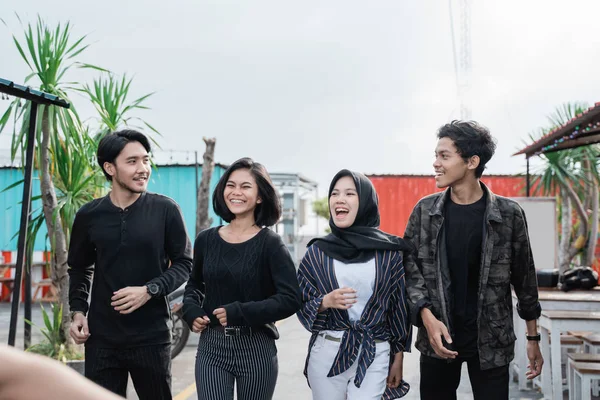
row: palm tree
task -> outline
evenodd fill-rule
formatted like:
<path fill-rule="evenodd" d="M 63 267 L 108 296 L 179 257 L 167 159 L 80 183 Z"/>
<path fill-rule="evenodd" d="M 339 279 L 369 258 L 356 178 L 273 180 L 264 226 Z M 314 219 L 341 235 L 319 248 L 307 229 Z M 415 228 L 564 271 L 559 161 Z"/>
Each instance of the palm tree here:
<path fill-rule="evenodd" d="M 105 71 L 95 66 L 75 62 L 74 58 L 80 55 L 89 46 L 84 44 L 85 36 L 71 39 L 71 25 L 68 23 L 51 28 L 39 18 L 35 28 L 30 24 L 24 27 L 24 42 L 13 35 L 15 45 L 30 71 L 24 82 L 36 82 L 36 87 L 40 90 L 57 96 L 71 103 L 71 108 L 67 109 L 51 106 L 40 106 L 39 112 L 42 116 L 37 128 L 36 149 L 36 160 L 40 178 L 42 210 L 52 249 L 52 280 L 63 308 L 63 332 L 67 339 L 70 321 L 68 300 L 67 245 L 68 230 L 74 214 L 74 208 L 84 200 L 76 200 L 78 195 L 85 193 L 84 199 L 88 198 L 85 186 L 87 175 L 79 175 L 84 171 L 89 171 L 93 161 L 89 156 L 89 142 L 69 95 L 73 83 L 65 81 L 68 71 L 75 67 L 91 68 Z M 23 154 L 26 144 L 25 134 L 29 118 L 29 104 L 15 98 L 0 119 L 0 133 L 6 127 L 12 115 L 13 119 L 13 132 L 11 150 L 13 160 L 19 152 Z M 59 186 L 61 197 L 57 196 L 56 184 Z M 40 226 L 34 221 L 33 226 Z"/>
<path fill-rule="evenodd" d="M 131 123 L 135 121 L 140 122 L 156 134 L 161 135 L 155 128 L 146 121 L 136 116 L 131 116 L 132 111 L 150 109 L 143 103 L 155 93 L 148 93 L 129 103 L 128 104 L 127 99 L 133 79 L 129 78 L 125 75 L 120 79 L 110 72 L 104 76 L 94 79 L 92 86 L 85 84 L 81 86 L 78 90 L 85 93 L 96 109 L 100 123 L 100 128 L 94 137 L 97 141 L 107 133 L 116 130 L 123 125 L 137 127 Z"/>
<path fill-rule="evenodd" d="M 32 221 L 28 230 L 28 254 L 32 254 L 34 241 L 41 227 L 45 221 L 53 255 L 51 266 L 53 283 L 63 309 L 61 326 L 65 343 L 69 346 L 68 332 L 70 325 L 68 298 L 67 249 L 75 214 L 82 205 L 105 193 L 107 188 L 104 176 L 96 165 L 96 154 L 98 142 L 105 134 L 138 120 L 155 133 L 159 132 L 143 119 L 130 115 L 135 111 L 148 108 L 143 104 L 153 93 L 145 95 L 131 102 L 126 100 L 133 80 L 124 77 L 120 80 L 106 70 L 95 66 L 73 61 L 88 47 L 84 44 L 85 36 L 72 40 L 70 23 L 50 29 L 39 17 L 35 29 L 29 23 L 25 28 L 25 39 L 22 43 L 13 35 L 14 44 L 31 71 L 24 82 L 36 79 L 40 90 L 57 95 L 71 103 L 71 109 L 39 106 L 39 111 L 42 117 L 38 124 L 36 144 L 36 166 L 40 171 L 40 177 L 42 208 L 31 211 Z M 9 106 L 0 119 L 0 133 L 7 126 L 12 117 L 13 127 L 11 153 L 13 160 L 18 153 L 24 153 L 29 117 L 29 104 L 16 99 Z M 98 112 L 100 127 L 92 133 L 89 127 L 82 123 L 69 96 L 71 92 L 85 93 Z M 90 68 L 109 74 L 93 80 L 93 88 L 88 85 L 65 81 L 66 73 L 73 67 Z"/>
<path fill-rule="evenodd" d="M 575 256 L 583 252 L 585 257 L 581 262 L 586 265 L 591 265 L 594 259 L 596 240 L 598 229 L 598 206 L 599 198 L 598 189 L 599 175 L 596 161 L 600 153 L 598 146 L 588 146 L 542 154 L 543 165 L 534 174 L 533 186 L 535 194 L 552 195 L 556 194 L 559 200 L 561 225 L 561 237 L 559 249 L 559 272 L 563 274 Z M 566 103 L 556 109 L 549 117 L 549 126 L 541 129 L 536 133 L 529 136 L 533 142 L 587 109 L 587 105 L 580 103 Z M 573 210 L 577 218 L 577 233 L 573 236 Z"/>

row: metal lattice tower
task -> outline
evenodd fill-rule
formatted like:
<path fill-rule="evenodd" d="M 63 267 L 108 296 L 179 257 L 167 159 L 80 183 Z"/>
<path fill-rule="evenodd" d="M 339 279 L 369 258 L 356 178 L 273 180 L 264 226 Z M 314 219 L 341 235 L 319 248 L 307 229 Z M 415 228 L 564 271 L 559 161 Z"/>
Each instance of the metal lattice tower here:
<path fill-rule="evenodd" d="M 460 119 L 467 120 L 471 118 L 471 111 L 469 106 L 468 95 L 470 86 L 471 70 L 471 45 L 470 24 L 471 20 L 470 5 L 470 0 L 458 0 L 460 4 L 459 18 L 460 24 L 460 32 L 458 54 L 456 49 L 454 25 L 454 16 L 452 10 L 452 0 L 449 0 L 449 13 L 455 74 L 458 98 L 460 105 Z"/>
<path fill-rule="evenodd" d="M 461 4 L 460 13 L 460 73 L 459 75 L 460 79 L 458 91 L 459 97 L 461 104 L 460 111 L 461 119 L 466 120 L 471 119 L 471 112 L 467 98 L 470 86 L 471 70 L 471 42 L 470 27 L 471 17 L 469 0 L 460 0 Z"/>

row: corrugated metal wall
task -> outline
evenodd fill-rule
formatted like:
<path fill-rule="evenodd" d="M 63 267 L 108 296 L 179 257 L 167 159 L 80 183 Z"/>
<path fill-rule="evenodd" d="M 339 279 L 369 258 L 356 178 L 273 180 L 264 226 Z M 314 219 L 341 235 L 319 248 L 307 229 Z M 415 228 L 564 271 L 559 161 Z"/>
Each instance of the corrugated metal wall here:
<path fill-rule="evenodd" d="M 195 166 L 160 166 L 153 171 L 148 187 L 149 191 L 163 194 L 174 199 L 181 207 L 190 238 L 195 238 L 196 199 Z M 15 251 L 17 244 L 16 237 L 13 239 L 19 228 L 22 193 L 22 184 L 5 192 L 1 191 L 23 178 L 22 170 L 14 168 L 0 168 L 0 247 L 0 251 Z M 51 248 L 45 242 L 46 230 L 44 226 L 37 237 L 34 250 L 41 251 Z M 216 164 L 211 181 L 211 193 L 217 183 L 224 171 L 222 166 Z M 40 195 L 39 182 L 35 173 L 32 185 L 32 193 L 34 197 Z M 214 214 L 211 203 L 209 207 L 210 214 L 213 219 L 213 227 L 223 222 Z M 33 202 L 31 209 L 35 210 L 41 207 L 41 202 L 38 200 Z M 202 168 L 198 167 L 198 185 L 201 178 Z"/>
<path fill-rule="evenodd" d="M 175 200 L 181 208 L 185 221 L 186 227 L 191 239 L 195 238 L 196 204 L 195 166 L 162 166 L 153 171 L 148 187 L 149 191 L 166 195 Z M 211 193 L 212 193 L 225 170 L 219 165 L 215 165 L 211 179 Z M 214 213 L 212 206 L 212 195 L 210 196 L 209 214 L 212 219 L 212 226 L 216 226 L 222 224 L 222 220 Z M 198 184 L 199 186 L 202 174 L 201 165 L 198 169 Z"/>
<path fill-rule="evenodd" d="M 17 182 L 23 180 L 23 171 L 15 168 L 0 168 L 0 251 L 15 251 L 17 246 L 17 238 L 14 236 L 18 233 L 20 222 L 21 204 L 23 192 L 23 185 L 21 184 L 4 192 L 4 189 Z M 42 226 L 35 244 L 35 250 L 45 251 L 45 246 L 46 227 Z M 32 197 L 40 196 L 40 183 L 35 170 L 32 182 Z M 36 200 L 32 202 L 32 211 L 40 209 L 42 205 L 40 200 Z"/>
<path fill-rule="evenodd" d="M 403 235 L 410 215 L 417 202 L 423 197 L 437 191 L 434 178 L 430 175 L 369 175 L 376 189 L 379 197 L 381 220 L 381 229 L 392 234 Z M 508 197 L 525 196 L 525 178 L 518 176 L 484 175 L 482 181 L 496 194 Z"/>

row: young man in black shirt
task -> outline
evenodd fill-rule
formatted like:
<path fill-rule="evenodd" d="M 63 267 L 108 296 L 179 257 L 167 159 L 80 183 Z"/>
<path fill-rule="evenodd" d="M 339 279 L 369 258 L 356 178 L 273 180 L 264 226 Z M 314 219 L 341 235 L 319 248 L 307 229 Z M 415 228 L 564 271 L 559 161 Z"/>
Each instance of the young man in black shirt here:
<path fill-rule="evenodd" d="M 106 135 L 99 143 L 97 156 L 99 164 L 108 180 L 112 182 L 112 190 L 108 195 L 85 204 L 77 213 L 72 231 L 68 258 L 70 282 L 69 296 L 72 321 L 70 333 L 77 344 L 85 343 L 85 374 L 89 379 L 119 395 L 125 396 L 129 373 L 140 399 L 171 399 L 170 314 L 166 295 L 181 285 L 188 279 L 192 264 L 192 251 L 180 209 L 171 198 L 145 191 L 151 172 L 149 158 L 150 144 L 146 136 L 134 130 L 124 130 Z M 91 291 L 91 304 L 87 305 Z"/>
<path fill-rule="evenodd" d="M 526 219 L 523 210 L 515 201 L 495 195 L 480 181 L 485 165 L 491 158 L 495 150 L 494 140 L 487 129 L 474 122 L 455 121 L 439 129 L 434 165 L 436 186 L 447 190 L 421 199 L 414 209 L 408 223 L 404 238 L 412 242 L 416 250 L 405 258 L 407 286 L 413 322 L 419 329 L 416 347 L 422 352 L 420 365 L 421 379 L 420 385 L 421 399 L 449 400 L 456 399 L 456 390 L 459 386 L 462 362 L 466 362 L 475 399 L 508 400 L 509 364 L 513 358 L 515 336 L 513 327 L 511 285 L 517 295 L 519 316 L 527 322 L 527 338 L 527 353 L 530 363 L 527 377 L 531 379 L 541 373 L 543 361 L 539 346 L 539 337 L 536 320 L 542 311 L 538 300 L 536 273 L 529 242 Z"/>

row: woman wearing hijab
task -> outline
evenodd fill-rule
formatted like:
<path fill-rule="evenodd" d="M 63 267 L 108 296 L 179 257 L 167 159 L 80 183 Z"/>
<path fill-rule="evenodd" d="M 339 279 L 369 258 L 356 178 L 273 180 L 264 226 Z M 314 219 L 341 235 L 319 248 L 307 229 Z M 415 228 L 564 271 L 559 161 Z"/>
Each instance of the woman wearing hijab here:
<path fill-rule="evenodd" d="M 378 230 L 380 222 L 377 195 L 370 179 L 359 173 L 342 170 L 333 179 L 329 189 L 330 226 L 332 234 L 312 240 L 298 270 L 303 305 L 297 315 L 304 327 L 312 333 L 304 372 L 311 388 L 314 400 L 394 399 L 405 396 L 410 386 L 402 380 L 403 353 L 411 349 L 411 326 L 405 299 L 405 284 L 402 251 L 410 251 L 411 247 L 400 238 Z"/>

